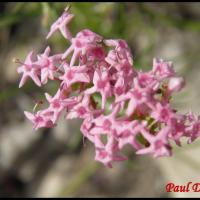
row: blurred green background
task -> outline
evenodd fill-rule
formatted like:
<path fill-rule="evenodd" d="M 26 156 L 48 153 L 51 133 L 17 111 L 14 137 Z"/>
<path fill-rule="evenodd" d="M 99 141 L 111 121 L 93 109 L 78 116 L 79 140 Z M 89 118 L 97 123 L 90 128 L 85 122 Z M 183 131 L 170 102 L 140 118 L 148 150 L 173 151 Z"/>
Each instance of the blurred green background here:
<path fill-rule="evenodd" d="M 94 162 L 94 148 L 88 143 L 84 148 L 79 127 L 80 121 L 66 122 L 62 119 L 59 126 L 52 130 L 44 129 L 35 133 L 32 129 L 32 125 L 24 118 L 23 110 L 33 110 L 34 100 L 44 98 L 43 94 L 46 90 L 53 94 L 56 89 L 57 85 L 51 83 L 44 88 L 38 88 L 30 81 L 22 89 L 18 90 L 19 76 L 16 71 L 17 65 L 11 61 L 15 57 L 23 60 L 29 51 L 33 49 L 40 54 L 48 44 L 52 47 L 54 53 L 64 51 L 69 44 L 58 32 L 54 34 L 49 41 L 44 40 L 51 25 L 69 3 L 55 3 L 51 2 L 31 3 L 20 2 L 22 3 L 0 3 L 0 109 L 1 113 L 0 118 L 0 197 L 23 197 L 28 196 L 41 197 L 74 196 L 117 197 L 121 196 L 132 197 L 165 197 L 170 195 L 165 192 L 165 185 L 170 177 L 174 178 L 173 182 L 190 181 L 190 176 L 198 178 L 199 163 L 188 154 L 178 148 L 174 158 L 162 159 L 158 161 L 148 156 L 139 157 L 134 155 L 134 152 L 128 149 L 129 161 L 115 164 L 113 169 L 108 169 Z M 175 70 L 187 80 L 188 84 L 185 90 L 174 99 L 174 105 L 184 112 L 190 109 L 199 114 L 200 79 L 199 74 L 200 30 L 200 3 L 96 3 L 70 3 L 71 10 L 76 15 L 71 25 L 72 34 L 75 34 L 83 28 L 88 28 L 106 38 L 118 38 L 125 39 L 132 50 L 134 61 L 134 67 L 140 70 L 149 70 L 152 66 L 153 57 L 157 57 L 173 61 Z M 197 142 L 186 151 L 198 156 L 199 143 Z M 183 174 L 189 172 L 188 176 L 172 174 L 174 165 L 181 171 L 184 167 Z M 166 170 L 166 163 L 169 164 Z M 191 149 L 196 149 L 194 153 Z"/>

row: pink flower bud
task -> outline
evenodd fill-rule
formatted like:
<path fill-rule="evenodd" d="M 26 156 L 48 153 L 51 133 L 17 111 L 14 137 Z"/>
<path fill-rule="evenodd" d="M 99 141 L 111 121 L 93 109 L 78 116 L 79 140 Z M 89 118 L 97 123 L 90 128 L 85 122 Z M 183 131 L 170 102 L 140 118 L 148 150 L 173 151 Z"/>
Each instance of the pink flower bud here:
<path fill-rule="evenodd" d="M 173 91 L 178 92 L 185 86 L 185 82 L 183 78 L 181 77 L 173 77 L 169 79 L 168 88 L 168 90 L 171 92 L 175 92 Z"/>

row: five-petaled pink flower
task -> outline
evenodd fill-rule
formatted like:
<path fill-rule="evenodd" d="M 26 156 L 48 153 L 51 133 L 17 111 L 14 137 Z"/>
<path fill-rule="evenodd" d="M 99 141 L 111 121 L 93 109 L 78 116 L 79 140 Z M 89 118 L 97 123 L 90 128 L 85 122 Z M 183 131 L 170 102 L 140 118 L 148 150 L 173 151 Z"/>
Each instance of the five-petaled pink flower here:
<path fill-rule="evenodd" d="M 69 11 L 69 7 L 67 7 L 64 11 L 62 15 L 53 23 L 50 29 L 50 31 L 47 36 L 46 39 L 49 39 L 52 35 L 52 34 L 58 30 L 60 30 L 60 31 L 65 38 L 71 40 L 71 33 L 68 28 L 67 26 L 73 18 L 74 16 L 73 14 L 69 14 L 68 9 Z"/>
<path fill-rule="evenodd" d="M 27 56 L 24 62 L 23 64 L 22 62 L 22 66 L 20 66 L 17 70 L 17 71 L 20 75 L 22 72 L 22 77 L 20 83 L 19 82 L 19 87 L 21 87 L 25 84 L 28 79 L 29 78 L 30 78 L 34 81 L 36 85 L 41 86 L 41 82 L 39 78 L 38 79 L 39 73 L 38 74 L 39 70 L 39 66 L 33 61 L 33 51 L 31 51 Z"/>

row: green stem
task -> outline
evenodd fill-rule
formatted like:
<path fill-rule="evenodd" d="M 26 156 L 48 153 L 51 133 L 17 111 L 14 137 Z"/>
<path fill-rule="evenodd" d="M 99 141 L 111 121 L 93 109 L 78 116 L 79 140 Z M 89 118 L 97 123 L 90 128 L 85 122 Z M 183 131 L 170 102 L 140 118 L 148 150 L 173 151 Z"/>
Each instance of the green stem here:
<path fill-rule="evenodd" d="M 81 172 L 76 173 L 71 181 L 70 185 L 66 184 L 68 185 L 60 192 L 59 192 L 58 196 L 61 197 L 67 197 L 74 196 L 76 191 L 93 175 L 94 175 L 96 171 L 100 166 L 95 162 L 89 165 L 85 165 L 87 166 L 80 171 Z"/>

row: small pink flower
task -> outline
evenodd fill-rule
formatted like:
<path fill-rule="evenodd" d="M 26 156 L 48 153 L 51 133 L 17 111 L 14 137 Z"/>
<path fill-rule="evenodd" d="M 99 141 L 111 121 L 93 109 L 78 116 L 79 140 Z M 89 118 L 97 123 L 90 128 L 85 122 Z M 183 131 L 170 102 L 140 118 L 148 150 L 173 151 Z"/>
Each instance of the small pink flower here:
<path fill-rule="evenodd" d="M 49 128 L 53 128 L 55 125 L 51 120 L 48 115 L 45 115 L 45 112 L 39 111 L 35 114 L 33 114 L 29 112 L 25 111 L 24 113 L 29 120 L 32 121 L 33 125 L 34 124 L 33 128 L 36 130 L 43 127 Z"/>
<path fill-rule="evenodd" d="M 152 72 L 157 78 L 161 79 L 175 76 L 175 71 L 174 73 L 172 62 L 166 62 L 161 59 L 158 59 L 154 58 L 153 61 L 153 67 Z"/>
<path fill-rule="evenodd" d="M 109 75 L 107 71 L 101 71 L 97 69 L 94 74 L 93 81 L 94 86 L 85 91 L 86 94 L 91 94 L 97 92 L 99 92 L 101 94 L 102 98 L 102 108 L 105 108 L 105 106 L 107 98 L 111 96 L 111 87 L 109 81 Z"/>
<path fill-rule="evenodd" d="M 48 111 L 54 114 L 52 114 L 52 119 L 53 123 L 56 123 L 62 111 L 68 107 L 68 106 L 76 104 L 76 100 L 72 98 L 63 99 L 62 96 L 62 91 L 60 90 L 58 90 L 54 97 L 51 96 L 47 93 L 45 93 L 46 98 L 50 105 L 48 109 L 45 110 Z"/>
<path fill-rule="evenodd" d="M 90 130 L 90 133 L 94 135 L 104 133 L 108 133 L 114 134 L 115 129 L 117 129 L 117 122 L 116 118 L 118 113 L 120 110 L 120 106 L 118 105 L 112 109 L 112 112 L 108 115 L 106 115 L 102 114 L 98 116 L 94 119 L 92 120 L 93 126 Z"/>
<path fill-rule="evenodd" d="M 139 132 L 140 134 L 141 129 L 137 120 L 130 122 L 122 122 L 120 126 L 118 127 L 116 132 L 118 135 L 116 137 L 119 143 L 119 148 L 121 149 L 128 144 L 130 144 L 137 150 L 141 148 L 141 146 L 137 140 L 136 137 Z"/>
<path fill-rule="evenodd" d="M 73 51 L 73 54 L 70 63 L 70 67 L 74 65 L 76 61 L 79 57 L 84 55 L 92 48 L 96 47 L 98 43 L 99 42 L 100 42 L 102 37 L 97 35 L 97 34 L 87 29 L 85 29 L 77 34 L 75 38 L 72 38 L 72 43 L 70 47 L 65 51 L 62 57 L 62 59 L 63 59 L 67 58 Z"/>
<path fill-rule="evenodd" d="M 18 67 L 17 71 L 20 75 L 21 73 L 23 74 L 21 80 L 19 84 L 19 88 L 21 88 L 25 83 L 28 79 L 29 78 L 31 78 L 34 82 L 34 83 L 40 87 L 41 85 L 41 83 L 38 77 L 39 73 L 39 67 L 33 60 L 33 51 L 31 51 L 27 56 L 24 62 L 23 64 L 22 62 L 22 66 Z"/>
<path fill-rule="evenodd" d="M 105 56 L 105 61 L 111 65 L 112 66 L 113 66 L 117 65 L 118 61 L 118 58 L 117 51 L 113 50 L 109 50 L 109 51 L 106 57 Z"/>
<path fill-rule="evenodd" d="M 189 144 L 195 140 L 200 136 L 200 116 L 196 117 L 193 113 L 189 113 L 187 116 L 189 123 L 189 124 L 186 129 L 186 136 L 190 137 L 189 138 L 188 142 Z"/>
<path fill-rule="evenodd" d="M 112 168 L 112 162 L 115 161 L 122 161 L 127 160 L 127 157 L 120 155 L 120 151 L 119 150 L 117 141 L 111 136 L 110 137 L 109 135 L 108 140 L 104 147 L 97 147 L 96 150 L 95 160 L 98 161 L 102 162 L 104 165 L 110 168 Z"/>
<path fill-rule="evenodd" d="M 66 116 L 66 119 L 80 118 L 84 118 L 83 119 L 88 117 L 92 115 L 92 110 L 90 106 L 91 106 L 90 103 L 90 96 L 88 95 L 84 95 L 79 102 L 76 103 L 76 106 L 75 104 L 71 110 L 70 108 Z"/>
<path fill-rule="evenodd" d="M 175 114 L 171 108 L 169 104 L 162 105 L 161 103 L 157 103 L 155 108 L 152 112 L 151 115 L 154 119 L 167 124 L 169 121 L 170 120 L 175 117 Z"/>
<path fill-rule="evenodd" d="M 119 77 L 114 86 L 114 94 L 117 98 L 118 97 L 124 93 L 125 93 L 126 89 L 125 81 L 127 81 L 123 79 L 125 78 Z"/>
<path fill-rule="evenodd" d="M 87 73 L 87 67 L 85 65 L 81 66 L 76 66 L 70 67 L 66 64 L 64 64 L 64 72 L 65 70 L 64 74 L 59 77 L 60 80 L 62 80 L 62 84 L 64 84 L 68 87 L 72 85 L 74 83 L 81 83 L 79 82 L 85 83 L 89 83 L 90 81 L 90 79 Z"/>
<path fill-rule="evenodd" d="M 49 79 L 54 80 L 54 75 L 57 70 L 56 64 L 57 65 L 61 63 L 61 56 L 63 55 L 59 54 L 49 57 L 50 51 L 50 47 L 47 47 L 42 55 L 38 55 L 38 61 L 36 63 L 40 66 L 41 70 L 41 82 L 42 84 L 46 84 L 48 80 Z"/>
<path fill-rule="evenodd" d="M 156 91 L 159 87 L 160 83 L 159 82 L 156 78 L 155 76 L 148 72 L 144 73 L 145 72 L 138 72 L 138 75 L 136 80 L 135 78 L 135 83 L 138 87 L 143 88 L 149 88 L 151 90 Z"/>
<path fill-rule="evenodd" d="M 147 139 L 150 144 L 149 147 L 144 148 L 137 151 L 136 154 L 153 154 L 154 157 L 166 156 L 170 156 L 172 155 L 171 150 L 171 146 L 169 144 L 168 139 L 168 135 L 170 131 L 170 129 L 169 127 L 165 127 L 158 132 L 156 136 L 151 135 L 151 134 L 146 131 L 143 130 L 142 135 L 143 133 L 144 138 Z"/>
<path fill-rule="evenodd" d="M 120 102 L 120 101 L 124 101 L 129 100 L 128 105 L 126 112 L 127 117 L 128 116 L 132 115 L 132 114 L 137 108 L 142 107 L 146 104 L 148 106 L 152 105 L 151 104 L 151 97 L 147 90 L 143 89 L 137 87 L 137 88 L 132 89 L 125 94 L 120 96 L 116 100 Z"/>
<path fill-rule="evenodd" d="M 122 57 L 127 59 L 131 65 L 133 65 L 133 61 L 132 56 L 130 49 L 125 40 L 119 39 L 118 40 L 108 39 L 109 40 L 104 40 L 104 42 L 107 46 L 114 47 L 115 47 L 115 50 L 119 53 L 120 57 L 121 55 Z"/>
<path fill-rule="evenodd" d="M 184 135 L 186 132 L 185 116 L 173 116 L 175 117 L 171 118 L 168 125 L 171 129 L 170 128 L 169 138 L 175 141 L 175 143 L 179 146 L 181 146 L 181 144 L 180 140 Z"/>
<path fill-rule="evenodd" d="M 93 47 L 87 52 L 88 62 L 93 61 L 93 62 L 97 60 L 100 61 L 104 61 L 106 55 L 104 49 L 103 50 L 102 45 L 95 45 L 97 46 Z"/>
<path fill-rule="evenodd" d="M 64 11 L 62 15 L 53 23 L 50 29 L 50 31 L 47 36 L 46 39 L 49 39 L 52 35 L 52 34 L 58 30 L 60 30 L 60 31 L 65 38 L 69 40 L 71 40 L 72 36 L 71 37 L 71 33 L 68 28 L 67 25 L 70 23 L 74 16 L 73 14 L 69 14 L 68 9 L 69 11 L 69 7 L 67 7 Z"/>

